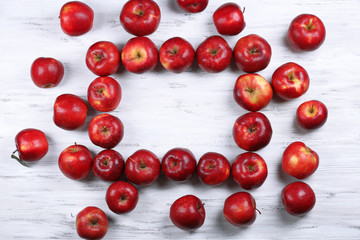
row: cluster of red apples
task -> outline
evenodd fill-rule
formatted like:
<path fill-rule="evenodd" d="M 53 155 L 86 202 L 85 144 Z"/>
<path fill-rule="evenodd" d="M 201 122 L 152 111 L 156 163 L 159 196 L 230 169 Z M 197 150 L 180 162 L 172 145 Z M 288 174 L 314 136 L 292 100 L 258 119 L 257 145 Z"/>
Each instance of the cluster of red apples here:
<path fill-rule="evenodd" d="M 136 186 L 147 186 L 155 182 L 162 171 L 168 179 L 181 182 L 187 181 L 195 172 L 203 184 L 217 186 L 226 181 L 231 174 L 233 178 L 243 189 L 248 190 L 260 187 L 267 178 L 268 172 L 266 163 L 260 155 L 254 152 L 267 146 L 272 136 L 271 124 L 267 117 L 259 111 L 268 105 L 273 96 L 273 90 L 281 98 L 288 100 L 302 96 L 309 88 L 309 76 L 306 70 L 298 64 L 291 62 L 281 65 L 272 75 L 271 84 L 263 77 L 255 73 L 266 68 L 271 60 L 271 47 L 265 39 L 253 33 L 238 40 L 233 50 L 222 36 L 210 36 L 201 43 L 195 51 L 190 43 L 179 37 L 172 38 L 163 43 L 159 50 L 151 40 L 145 36 L 153 33 L 159 26 L 161 15 L 159 6 L 153 0 L 128 0 L 120 13 L 120 22 L 126 31 L 136 36 L 128 41 L 120 52 L 115 44 L 107 41 L 101 41 L 90 46 L 86 55 L 86 66 L 95 74 L 99 76 L 88 87 L 87 96 L 89 105 L 96 110 L 102 112 L 110 112 L 117 108 L 121 99 L 121 87 L 115 79 L 109 76 L 116 73 L 121 62 L 128 71 L 139 74 L 154 69 L 159 59 L 164 68 L 175 73 L 185 72 L 195 59 L 202 70 L 213 73 L 221 72 L 229 66 L 233 55 L 237 66 L 244 72 L 236 81 L 233 93 L 235 101 L 249 112 L 239 117 L 233 127 L 233 136 L 237 145 L 246 152 L 238 155 L 232 164 L 222 155 L 214 152 L 205 153 L 197 162 L 190 150 L 183 148 L 174 148 L 167 152 L 161 160 L 152 152 L 144 149 L 138 150 L 125 161 L 121 154 L 113 149 L 123 139 L 124 127 L 120 119 L 108 113 L 97 115 L 91 121 L 88 128 L 88 134 L 92 143 L 105 149 L 93 158 L 88 148 L 82 145 L 72 145 L 61 152 L 58 162 L 61 172 L 70 179 L 77 180 L 85 179 L 92 169 L 95 175 L 102 180 L 114 182 L 108 188 L 105 199 L 110 210 L 117 214 L 129 212 L 135 208 L 139 197 Z M 308 14 L 301 14 L 292 21 L 288 30 L 288 37 L 291 44 L 298 49 L 308 51 L 317 49 L 325 40 L 325 27 L 318 17 Z M 84 125 L 88 110 L 88 104 L 81 98 L 72 94 L 62 94 L 55 99 L 53 120 L 56 126 L 66 130 L 78 129 Z M 283 153 L 282 166 L 286 173 L 298 179 L 303 179 L 314 173 L 319 163 L 319 155 L 301 142 L 294 142 L 289 145 Z M 175 201 L 170 208 L 170 219 L 177 227 L 187 230 L 196 229 L 203 225 L 205 218 L 205 208 L 200 199 L 193 195 L 186 195 Z M 61 29 L 70 36 L 82 35 L 91 30 L 95 12 L 87 5 L 80 2 L 68 2 L 60 10 Z M 249 226 L 255 221 L 257 212 L 255 200 L 248 192 L 237 192 L 228 197 L 224 203 L 223 213 L 227 221 L 236 226 Z M 48 143 L 44 133 L 36 129 L 25 129 L 17 134 L 15 141 L 19 157 L 11 155 L 22 163 L 36 161 L 44 157 L 48 150 Z M 288 213 L 292 215 L 303 215 L 312 209 L 315 203 L 315 195 L 310 186 L 302 182 L 294 182 L 283 188 L 282 201 Z M 87 207 L 78 214 L 76 221 L 76 228 L 80 237 L 91 239 L 99 239 L 105 235 L 109 224 L 105 213 L 97 207 Z M 213 13 L 213 22 L 220 35 L 237 35 L 246 27 L 242 10 L 236 3 L 225 3 Z M 64 74 L 64 68 L 61 62 L 53 58 L 37 58 L 31 66 L 31 77 L 36 86 L 43 88 L 56 87 L 61 81 Z M 305 129 L 313 129 L 321 127 L 327 119 L 327 110 L 324 104 L 315 100 L 302 103 L 296 113 L 298 124 Z M 177 0 L 179 7 L 185 11 L 195 13 L 203 11 L 207 6 L 209 0 Z M 129 182 L 118 181 L 123 172 Z"/>

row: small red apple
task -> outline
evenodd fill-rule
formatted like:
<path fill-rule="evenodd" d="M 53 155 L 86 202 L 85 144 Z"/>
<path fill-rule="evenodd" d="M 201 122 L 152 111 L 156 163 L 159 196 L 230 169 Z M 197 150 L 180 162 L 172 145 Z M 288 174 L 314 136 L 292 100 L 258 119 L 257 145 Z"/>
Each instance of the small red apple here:
<path fill-rule="evenodd" d="M 120 54 L 119 50 L 115 44 L 111 42 L 107 41 L 99 41 L 90 46 L 87 52 L 86 57 L 86 64 L 90 71 L 99 76 L 107 76 L 116 73 L 119 67 L 120 63 Z"/>
<path fill-rule="evenodd" d="M 156 181 L 160 174 L 161 167 L 160 165 L 160 161 L 155 154 L 147 150 L 142 149 L 137 151 L 128 158 L 125 164 L 125 174 L 128 180 L 133 183 L 140 186 L 146 186 L 150 185 Z"/>
<path fill-rule="evenodd" d="M 151 34 L 156 31 L 159 25 L 161 17 L 160 7 L 154 1 L 150 0 L 130 0 L 125 3 L 121 11 L 120 16 L 120 21 L 125 30 L 129 33 L 138 36 L 143 36 Z"/>
<path fill-rule="evenodd" d="M 267 106 L 270 102 L 273 96 L 273 92 L 272 88 L 270 84 L 266 79 L 261 76 L 257 74 L 245 74 L 240 76 L 239 76 L 236 82 L 234 87 L 233 94 L 235 100 L 240 106 L 249 111 L 258 111 L 262 109 Z"/>
<path fill-rule="evenodd" d="M 235 160 L 232 164 L 231 171 L 233 178 L 243 189 L 249 190 L 260 187 L 265 181 L 267 177 L 268 173 L 266 162 L 264 160 L 261 156 L 255 153 L 251 152 L 247 152 L 241 154 L 237 156 Z"/>
<path fill-rule="evenodd" d="M 63 5 L 60 11 L 60 22 L 63 32 L 70 36 L 79 36 L 84 34 L 90 31 L 93 25 L 94 13 L 90 7 L 84 3 L 77 1 L 73 1 L 67 3 Z"/>
<path fill-rule="evenodd" d="M 186 195 L 181 197 L 174 202 L 171 206 L 170 211 L 170 218 L 174 225 L 181 229 L 186 230 L 194 230 L 202 226 L 205 220 L 205 214 L 206 216 L 204 205 L 199 198 L 193 195 Z"/>
<path fill-rule="evenodd" d="M 263 38 L 255 34 L 251 34 L 246 36 L 239 39 L 236 44 L 234 48 L 234 55 L 236 64 L 239 69 L 245 72 L 251 73 L 260 71 L 266 68 L 269 63 L 271 58 L 272 52 L 271 48 L 268 42 Z"/>
<path fill-rule="evenodd" d="M 125 162 L 124 159 L 121 154 L 114 150 L 110 149 L 106 150 L 104 150 L 97 154 L 93 160 L 92 168 L 95 175 L 96 176 L 101 179 L 105 181 L 115 181 L 119 179 L 123 171 L 124 166 Z"/>
<path fill-rule="evenodd" d="M 303 103 L 298 107 L 296 115 L 297 121 L 298 123 L 302 128 L 312 130 L 310 129 L 315 129 L 319 128 L 324 125 L 327 120 L 328 115 L 328 111 L 326 106 L 322 102 L 315 100 L 311 100 Z"/>
<path fill-rule="evenodd" d="M 116 80 L 111 77 L 98 77 L 89 85 L 87 93 L 88 102 L 94 109 L 98 111 L 107 112 L 115 110 L 118 106 L 121 100 L 122 94 L 121 86 Z"/>
<path fill-rule="evenodd" d="M 108 229 L 108 225 L 109 225 L 107 216 L 106 215 L 101 209 L 97 207 L 89 206 L 84 209 L 77 214 L 76 221 L 76 229 L 79 236 L 80 237 L 86 239 L 99 239 L 103 238 L 106 234 Z"/>
<path fill-rule="evenodd" d="M 196 171 L 200 181 L 207 185 L 209 185 L 216 186 L 221 184 L 226 181 L 230 174 L 230 164 L 228 160 L 222 155 L 218 153 L 212 152 L 208 152 L 203 155 L 200 159 L 198 163 Z"/>
<path fill-rule="evenodd" d="M 209 0 L 177 0 L 177 2 L 180 8 L 185 11 L 188 12 L 193 13 L 197 13 L 201 12 L 207 7 L 208 3 Z"/>
<path fill-rule="evenodd" d="M 226 35 L 236 35 L 240 33 L 245 27 L 245 23 L 242 10 L 241 9 L 238 4 L 234 3 L 226 3 L 222 5 L 214 12 L 213 17 L 213 21 L 219 34 Z"/>
<path fill-rule="evenodd" d="M 72 145 L 63 150 L 60 155 L 58 160 L 58 164 L 61 171 L 65 176 L 73 180 L 81 180 L 88 176 L 91 169 L 92 161 L 92 157 L 90 151 L 86 147 L 82 145 L 77 145 L 75 142 L 75 145 Z"/>
<path fill-rule="evenodd" d="M 137 190 L 131 183 L 123 181 L 118 181 L 110 185 L 106 193 L 106 202 L 108 206 L 111 211 L 117 214 L 127 213 L 133 210 L 136 206 L 138 201 L 139 195 Z"/>
<path fill-rule="evenodd" d="M 90 122 L 88 130 L 88 134 L 92 143 L 103 148 L 109 149 L 114 147 L 119 144 L 123 137 L 124 133 L 124 127 L 121 121 L 118 117 L 108 114 L 101 114 L 94 117 Z"/>
<path fill-rule="evenodd" d="M 320 47 L 325 40 L 326 32 L 325 27 L 322 21 L 317 16 L 310 14 L 301 14 L 292 20 L 289 27 L 288 32 L 288 38 L 290 42 L 295 48 L 306 51 L 312 51 Z"/>
<path fill-rule="evenodd" d="M 57 86 L 61 81 L 63 77 L 64 73 L 64 68 L 63 64 L 59 61 L 53 58 L 38 57 L 32 64 L 31 69 L 31 76 L 32 80 L 37 87 L 44 88 L 49 88 Z"/>
<path fill-rule="evenodd" d="M 316 202 L 315 194 L 311 187 L 307 184 L 303 182 L 293 182 L 284 187 L 281 194 L 282 202 L 285 207 L 286 211 L 290 214 L 296 216 L 301 216 L 312 210 Z"/>
<path fill-rule="evenodd" d="M 168 179 L 176 181 L 184 182 L 188 180 L 193 174 L 195 172 L 197 163 L 195 157 L 189 149 L 181 148 L 175 148 L 168 151 L 164 156 L 161 163 L 163 173 Z"/>
<path fill-rule="evenodd" d="M 232 50 L 226 40 L 220 36 L 210 36 L 201 43 L 198 47 L 196 51 L 196 59 L 199 67 L 205 71 L 212 73 L 217 73 L 222 71 L 226 69 L 229 65 L 231 61 L 232 57 Z"/>
<path fill-rule="evenodd" d="M 73 130 L 79 128 L 84 125 L 87 115 L 88 107 L 85 101 L 81 98 L 75 95 L 71 94 L 62 94 L 56 98 L 53 109 L 54 111 L 53 122 L 59 127 L 66 130 Z"/>
<path fill-rule="evenodd" d="M 195 51 L 191 44 L 187 41 L 179 37 L 175 37 L 170 39 L 163 43 L 159 50 L 159 58 L 161 63 L 164 68 L 170 71 L 175 73 L 179 73 L 183 72 L 189 68 L 192 64 L 195 56 Z"/>

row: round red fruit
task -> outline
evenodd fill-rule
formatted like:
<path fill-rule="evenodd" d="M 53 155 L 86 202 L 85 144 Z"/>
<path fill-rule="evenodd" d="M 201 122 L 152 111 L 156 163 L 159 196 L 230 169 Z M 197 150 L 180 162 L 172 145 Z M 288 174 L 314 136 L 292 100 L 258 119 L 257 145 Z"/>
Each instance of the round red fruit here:
<path fill-rule="evenodd" d="M 105 181 L 115 181 L 119 179 L 123 171 L 124 166 L 125 162 L 124 159 L 121 154 L 114 150 L 110 149 L 108 150 L 104 150 L 97 154 L 94 159 L 93 161 L 92 168 L 95 175 L 96 176 L 101 179 Z"/>
<path fill-rule="evenodd" d="M 63 64 L 59 61 L 53 58 L 49 58 L 41 57 L 36 59 L 33 63 L 31 67 L 31 76 L 32 80 L 37 87 L 44 88 L 49 88 L 57 86 L 61 81 L 63 77 L 64 73 L 64 68 Z"/>
<path fill-rule="evenodd" d="M 87 5 L 81 2 L 77 1 L 67 2 L 61 9 L 60 12 L 60 22 L 63 32 L 70 36 L 79 36 L 84 34 L 90 31 L 93 25 L 94 13 L 92 9 Z"/>

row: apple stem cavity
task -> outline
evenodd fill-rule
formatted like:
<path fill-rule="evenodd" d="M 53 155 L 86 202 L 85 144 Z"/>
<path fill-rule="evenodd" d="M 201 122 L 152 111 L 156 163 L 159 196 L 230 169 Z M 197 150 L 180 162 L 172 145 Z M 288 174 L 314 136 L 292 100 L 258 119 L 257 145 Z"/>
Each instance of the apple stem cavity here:
<path fill-rule="evenodd" d="M 16 150 L 12 153 L 11 158 L 15 159 L 22 165 L 26 167 L 29 167 L 29 165 L 28 165 L 18 157 L 14 154 L 19 151 L 17 150 Z"/>
<path fill-rule="evenodd" d="M 98 61 L 102 60 L 103 57 L 101 57 L 103 56 L 97 53 L 94 53 L 96 61 Z"/>

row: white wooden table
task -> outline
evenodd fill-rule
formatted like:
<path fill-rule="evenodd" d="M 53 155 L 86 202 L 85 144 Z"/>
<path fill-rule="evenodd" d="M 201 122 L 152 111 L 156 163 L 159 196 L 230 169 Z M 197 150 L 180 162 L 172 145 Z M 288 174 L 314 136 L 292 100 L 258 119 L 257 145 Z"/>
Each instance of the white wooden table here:
<path fill-rule="evenodd" d="M 152 186 L 139 188 L 140 198 L 136 209 L 128 214 L 118 216 L 109 210 L 104 200 L 106 190 L 110 183 L 104 182 L 91 175 L 85 181 L 73 181 L 63 176 L 57 165 L 58 156 L 63 149 L 75 142 L 88 146 L 94 155 L 101 150 L 90 142 L 86 128 L 91 119 L 98 112 L 90 111 L 85 128 L 73 131 L 66 131 L 56 127 L 52 120 L 52 109 L 55 98 L 62 93 L 73 93 L 86 99 L 86 89 L 95 76 L 85 66 L 85 55 L 89 46 L 97 41 L 106 40 L 114 42 L 121 48 L 131 36 L 120 26 L 119 13 L 125 1 L 112 0 L 100 1 L 86 1 L 95 11 L 95 21 L 92 31 L 80 37 L 69 37 L 61 31 L 58 17 L 60 8 L 67 1 L 24 0 L 8 1 L 2 0 L 0 10 L 1 54 L 0 135 L 0 239 L 76 239 L 75 215 L 86 206 L 98 206 L 106 212 L 110 219 L 110 227 L 105 239 L 329 239 L 360 239 L 360 164 L 359 159 L 360 123 L 360 44 L 360 0 L 315 0 L 301 1 L 273 0 L 249 0 L 239 1 L 240 5 L 246 8 L 245 15 L 247 26 L 240 35 L 226 38 L 232 48 L 240 37 L 254 32 L 267 39 L 273 50 L 271 62 L 260 74 L 269 80 L 274 70 L 283 63 L 293 61 L 303 66 L 310 75 L 310 88 L 303 97 L 290 101 L 283 101 L 275 97 L 262 112 L 270 119 L 273 129 L 273 137 L 269 146 L 257 152 L 266 160 L 270 173 L 263 186 L 250 192 L 255 198 L 261 214 L 250 228 L 239 229 L 227 223 L 222 214 L 223 202 L 229 195 L 242 189 L 230 179 L 219 187 L 204 186 L 194 177 L 190 182 L 179 184 L 167 181 L 163 176 Z M 242 73 L 233 64 L 226 71 L 216 74 L 205 73 L 194 64 L 189 71 L 177 75 L 166 71 L 159 65 L 154 71 L 138 75 L 122 70 L 114 76 L 122 86 L 123 97 L 119 107 L 112 113 L 123 121 L 125 128 L 124 140 L 115 148 L 126 158 L 140 148 L 151 150 L 161 158 L 172 147 L 186 147 L 192 150 L 198 160 L 204 152 L 215 151 L 223 154 L 231 161 L 243 151 L 236 146 L 232 137 L 232 127 L 236 118 L 246 112 L 233 101 L 232 91 L 236 78 Z M 296 140 L 303 141 L 320 154 L 320 166 L 314 175 L 305 180 L 316 191 L 317 201 L 315 208 L 305 217 L 298 218 L 287 215 L 281 203 L 280 194 L 283 186 L 295 180 L 282 173 L 280 162 L 282 153 L 287 145 Z M 174 0 L 157 0 L 162 12 L 161 23 L 157 31 L 149 36 L 159 48 L 164 41 L 175 36 L 180 36 L 188 40 L 195 48 L 207 37 L 217 33 L 212 21 L 212 12 L 225 1 L 211 0 L 206 10 L 198 14 L 187 14 L 179 10 Z M 295 52 L 286 41 L 286 32 L 291 19 L 302 13 L 311 13 L 320 17 L 326 26 L 327 36 L 323 46 L 314 52 Z M 47 156 L 29 169 L 24 167 L 9 157 L 15 148 L 14 137 L 21 130 L 30 127 L 41 129 L 47 134 L 50 146 Z M 171 203 L 184 194 L 195 194 L 204 201 L 207 215 L 204 225 L 194 232 L 185 232 L 173 226 L 168 216 Z M 30 67 L 33 60 L 41 56 L 58 58 L 65 66 L 65 75 L 61 85 L 51 89 L 39 89 L 31 82 Z M 329 115 L 328 122 L 321 128 L 312 132 L 300 130 L 294 121 L 296 109 L 302 102 L 313 99 L 323 101 L 328 107 Z"/>

